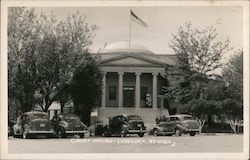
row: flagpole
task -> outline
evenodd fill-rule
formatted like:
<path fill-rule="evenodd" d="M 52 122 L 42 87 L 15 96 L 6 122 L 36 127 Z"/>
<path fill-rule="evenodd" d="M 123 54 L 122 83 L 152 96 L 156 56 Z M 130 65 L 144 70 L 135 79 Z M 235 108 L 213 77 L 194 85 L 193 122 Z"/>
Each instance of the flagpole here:
<path fill-rule="evenodd" d="M 129 22 L 130 20 L 129 25 L 129 55 L 131 52 L 131 7 L 129 7 Z"/>

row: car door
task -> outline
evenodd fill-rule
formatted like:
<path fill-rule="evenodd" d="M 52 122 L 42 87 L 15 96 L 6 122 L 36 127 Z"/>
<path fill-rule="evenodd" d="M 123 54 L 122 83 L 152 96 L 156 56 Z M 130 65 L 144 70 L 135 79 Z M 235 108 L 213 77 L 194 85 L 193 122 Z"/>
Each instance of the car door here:
<path fill-rule="evenodd" d="M 164 132 L 168 132 L 169 128 L 168 130 L 169 126 L 170 118 L 165 118 L 159 123 L 159 127 L 161 127 L 161 128 Z"/>
<path fill-rule="evenodd" d="M 175 130 L 176 121 L 176 117 L 170 117 L 169 120 L 168 125 L 167 129 L 168 127 L 168 132 L 174 132 Z"/>

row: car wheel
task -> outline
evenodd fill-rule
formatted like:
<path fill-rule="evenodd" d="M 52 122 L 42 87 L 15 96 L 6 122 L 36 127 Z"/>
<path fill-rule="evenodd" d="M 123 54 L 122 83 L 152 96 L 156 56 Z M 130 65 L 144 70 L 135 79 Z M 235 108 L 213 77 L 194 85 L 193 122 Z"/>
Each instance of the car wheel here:
<path fill-rule="evenodd" d="M 13 127 L 13 137 L 16 138 L 19 136 L 17 135 L 15 129 Z"/>
<path fill-rule="evenodd" d="M 123 127 L 120 133 L 121 138 L 122 137 L 126 137 L 126 132 L 124 128 Z"/>
<path fill-rule="evenodd" d="M 190 136 L 195 136 L 196 132 L 190 132 Z"/>
<path fill-rule="evenodd" d="M 22 134 L 22 138 L 24 139 L 28 139 L 29 137 L 29 136 L 26 129 L 25 129 Z"/>
<path fill-rule="evenodd" d="M 64 128 L 60 128 L 57 134 L 59 138 L 65 138 L 66 137 L 65 130 Z"/>
<path fill-rule="evenodd" d="M 139 133 L 138 135 L 139 137 L 143 137 L 144 135 L 144 133 Z"/>
<path fill-rule="evenodd" d="M 83 133 L 79 134 L 80 139 L 81 138 L 84 138 L 85 134 Z"/>
<path fill-rule="evenodd" d="M 175 135 L 177 136 L 181 136 L 182 132 L 179 128 L 176 128 L 175 131 Z"/>
<path fill-rule="evenodd" d="M 153 131 L 153 135 L 155 136 L 158 136 L 159 134 L 159 130 L 155 128 Z"/>

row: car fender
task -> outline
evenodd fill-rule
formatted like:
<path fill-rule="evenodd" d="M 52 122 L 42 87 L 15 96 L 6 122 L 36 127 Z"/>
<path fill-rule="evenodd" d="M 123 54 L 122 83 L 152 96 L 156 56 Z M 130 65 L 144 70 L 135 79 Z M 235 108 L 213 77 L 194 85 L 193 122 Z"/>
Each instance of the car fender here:
<path fill-rule="evenodd" d="M 16 133 L 21 135 L 22 130 L 22 126 L 20 125 L 15 125 L 14 124 L 13 129 L 15 129 Z"/>
<path fill-rule="evenodd" d="M 155 126 L 153 129 L 153 130 L 156 129 L 160 131 L 163 131 L 163 128 L 158 126 Z"/>
<path fill-rule="evenodd" d="M 122 125 L 126 125 L 128 128 L 129 124 L 128 122 L 124 122 L 120 125 L 124 126 Z"/>
<path fill-rule="evenodd" d="M 13 130 L 13 134 L 16 135 L 20 135 L 21 134 L 20 130 L 19 132 L 17 132 L 18 130 L 16 125 L 13 125 L 12 130 Z"/>
<path fill-rule="evenodd" d="M 60 127 L 66 129 L 69 125 L 69 123 L 65 121 L 59 121 L 58 126 L 59 129 Z"/>
<path fill-rule="evenodd" d="M 127 132 L 129 131 L 129 127 L 128 124 L 124 123 L 121 128 L 122 129 L 126 130 L 124 131 Z"/>
<path fill-rule="evenodd" d="M 186 129 L 183 125 L 179 124 L 177 124 L 175 128 L 176 129 L 177 128 L 182 130 L 183 131 L 187 130 Z"/>
<path fill-rule="evenodd" d="M 29 132 L 30 130 L 30 125 L 26 123 L 25 123 L 23 127 L 23 131 L 25 131 Z"/>

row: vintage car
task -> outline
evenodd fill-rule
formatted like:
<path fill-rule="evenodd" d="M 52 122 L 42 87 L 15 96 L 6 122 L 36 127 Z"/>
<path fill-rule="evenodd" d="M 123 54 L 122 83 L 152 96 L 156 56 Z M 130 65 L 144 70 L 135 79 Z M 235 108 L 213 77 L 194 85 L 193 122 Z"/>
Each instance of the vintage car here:
<path fill-rule="evenodd" d="M 153 134 L 154 136 L 163 135 L 171 135 L 175 134 L 177 136 L 181 136 L 183 132 L 185 134 L 189 133 L 191 137 L 192 136 L 195 136 L 196 133 L 199 132 L 199 126 L 197 121 L 193 119 L 194 118 L 190 115 L 182 114 L 178 115 L 172 115 L 161 120 L 159 124 L 153 128 Z"/>
<path fill-rule="evenodd" d="M 13 137 L 22 136 L 24 139 L 29 138 L 32 136 L 39 135 L 47 136 L 53 133 L 52 129 L 51 128 L 51 123 L 46 113 L 41 111 L 29 111 L 31 112 L 27 112 L 23 113 L 20 117 L 18 117 L 16 124 L 12 126 L 13 132 Z"/>
<path fill-rule="evenodd" d="M 103 135 L 105 136 L 118 135 L 122 137 L 124 137 L 128 134 L 138 134 L 139 137 L 143 137 L 146 132 L 146 128 L 143 121 L 141 117 L 136 115 L 127 115 L 123 114 L 125 115 L 120 115 L 109 118 L 109 124 L 103 127 Z"/>
<path fill-rule="evenodd" d="M 88 129 L 86 125 L 81 121 L 79 117 L 73 114 L 69 114 L 63 113 L 65 114 L 56 114 L 52 119 L 52 127 L 54 131 L 59 138 L 64 138 L 68 135 L 79 135 L 80 138 L 83 138 L 86 132 L 87 134 L 88 130 Z"/>

